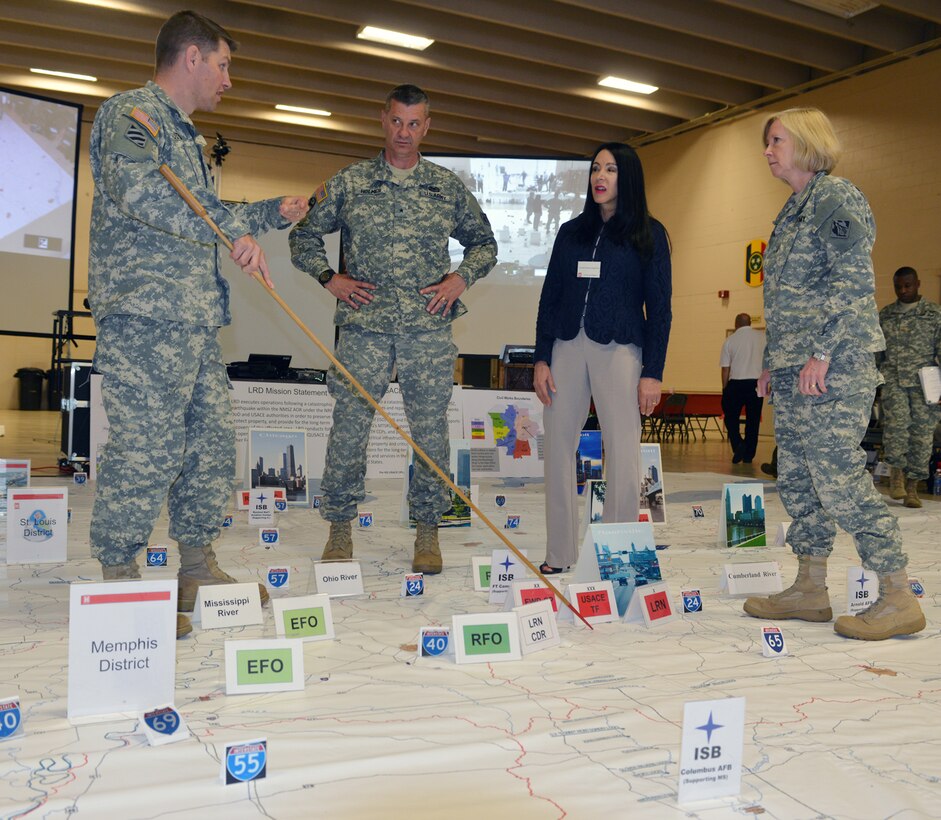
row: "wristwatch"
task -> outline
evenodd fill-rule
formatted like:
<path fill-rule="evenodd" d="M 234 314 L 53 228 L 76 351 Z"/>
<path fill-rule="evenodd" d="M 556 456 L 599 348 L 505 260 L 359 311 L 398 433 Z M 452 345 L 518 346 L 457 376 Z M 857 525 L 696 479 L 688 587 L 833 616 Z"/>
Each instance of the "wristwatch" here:
<path fill-rule="evenodd" d="M 317 278 L 320 284 L 325 287 L 330 281 L 334 276 L 336 272 L 328 268 L 319 274 Z"/>
<path fill-rule="evenodd" d="M 812 358 L 825 363 L 829 362 L 831 360 L 831 356 L 827 354 L 818 352 L 814 352 L 812 355 Z"/>

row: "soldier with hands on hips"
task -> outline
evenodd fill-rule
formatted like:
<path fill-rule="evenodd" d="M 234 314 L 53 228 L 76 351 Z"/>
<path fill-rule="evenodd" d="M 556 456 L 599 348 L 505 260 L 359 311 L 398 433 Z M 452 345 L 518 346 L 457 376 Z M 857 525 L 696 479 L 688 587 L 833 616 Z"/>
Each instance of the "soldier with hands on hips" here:
<path fill-rule="evenodd" d="M 422 158 L 418 149 L 431 124 L 428 96 L 414 85 L 401 85 L 390 91 L 380 116 L 386 145 L 378 157 L 349 166 L 324 183 L 313 194 L 310 213 L 291 232 L 292 261 L 338 299 L 335 322 L 340 329 L 336 357 L 377 401 L 385 394 L 395 365 L 412 438 L 447 475 L 450 468 L 447 416 L 456 352 L 450 324 L 467 310 L 458 299 L 466 288 L 489 273 L 496 261 L 496 244 L 489 221 L 468 189 L 455 174 Z M 374 410 L 340 375 L 332 370 L 327 384 L 335 403 L 322 484 L 322 515 L 330 524 L 330 533 L 323 552 L 323 561 L 353 557 L 351 523 L 365 494 L 366 450 Z M 447 488 L 424 463 L 418 461 L 409 491 L 410 511 L 417 524 L 413 570 L 435 574 L 443 569 L 436 526 L 451 504 Z M 324 248 L 323 236 L 340 229 L 345 272 L 331 270 Z M 452 236 L 464 246 L 463 260 L 454 271 L 447 243 Z"/>

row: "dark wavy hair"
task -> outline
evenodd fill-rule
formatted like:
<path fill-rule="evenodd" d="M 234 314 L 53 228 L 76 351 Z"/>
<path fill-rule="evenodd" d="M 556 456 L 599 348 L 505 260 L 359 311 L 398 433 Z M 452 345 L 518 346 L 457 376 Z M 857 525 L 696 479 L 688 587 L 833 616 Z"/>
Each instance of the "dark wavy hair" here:
<path fill-rule="evenodd" d="M 627 145 L 620 143 L 604 143 L 597 148 L 591 159 L 592 165 L 602 150 L 607 150 L 613 155 L 617 168 L 617 198 L 615 214 L 605 224 L 602 218 L 600 209 L 592 195 L 590 177 L 586 200 L 577 230 L 578 239 L 585 242 L 593 242 L 604 224 L 606 236 L 619 244 L 630 244 L 643 259 L 649 259 L 653 252 L 654 242 L 651 224 L 652 218 L 648 210 L 645 189 L 643 169 L 637 153 Z"/>

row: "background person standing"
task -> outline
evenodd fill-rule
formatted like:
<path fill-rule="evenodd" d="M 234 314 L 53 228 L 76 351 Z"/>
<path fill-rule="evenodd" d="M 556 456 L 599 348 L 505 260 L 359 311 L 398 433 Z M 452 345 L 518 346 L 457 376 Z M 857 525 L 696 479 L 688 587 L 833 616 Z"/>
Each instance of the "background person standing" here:
<path fill-rule="evenodd" d="M 879 318 L 886 342 L 886 350 L 877 355 L 877 364 L 884 380 L 881 392 L 883 415 L 883 436 L 884 458 L 890 469 L 890 497 L 903 500 L 906 507 L 921 508 L 922 503 L 918 496 L 918 481 L 928 479 L 934 434 L 941 412 L 937 405 L 927 405 L 919 377 L 919 368 L 941 365 L 941 306 L 925 299 L 919 293 L 920 282 L 916 270 L 910 267 L 901 267 L 894 273 L 893 282 L 897 300 L 880 310 Z"/>
<path fill-rule="evenodd" d="M 764 334 L 751 328 L 751 316 L 741 312 L 735 319 L 735 332 L 727 338 L 723 345 L 720 357 L 722 385 L 722 406 L 729 442 L 733 454 L 732 463 L 751 463 L 756 453 L 763 401 L 756 391 L 758 380 L 761 374 L 765 343 Z M 743 406 L 746 413 L 745 435 L 743 439 L 740 429 L 740 415 Z"/>

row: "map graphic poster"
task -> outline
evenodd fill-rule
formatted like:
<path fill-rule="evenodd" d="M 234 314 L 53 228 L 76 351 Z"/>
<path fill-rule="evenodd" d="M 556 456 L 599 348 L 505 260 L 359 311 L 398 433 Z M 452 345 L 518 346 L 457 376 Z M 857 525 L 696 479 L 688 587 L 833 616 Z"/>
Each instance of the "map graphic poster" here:
<path fill-rule="evenodd" d="M 464 437 L 471 441 L 471 469 L 476 475 L 508 477 L 543 477 L 543 464 L 542 445 L 544 432 L 541 403 L 532 392 L 465 390 L 463 394 L 464 406 Z"/>

